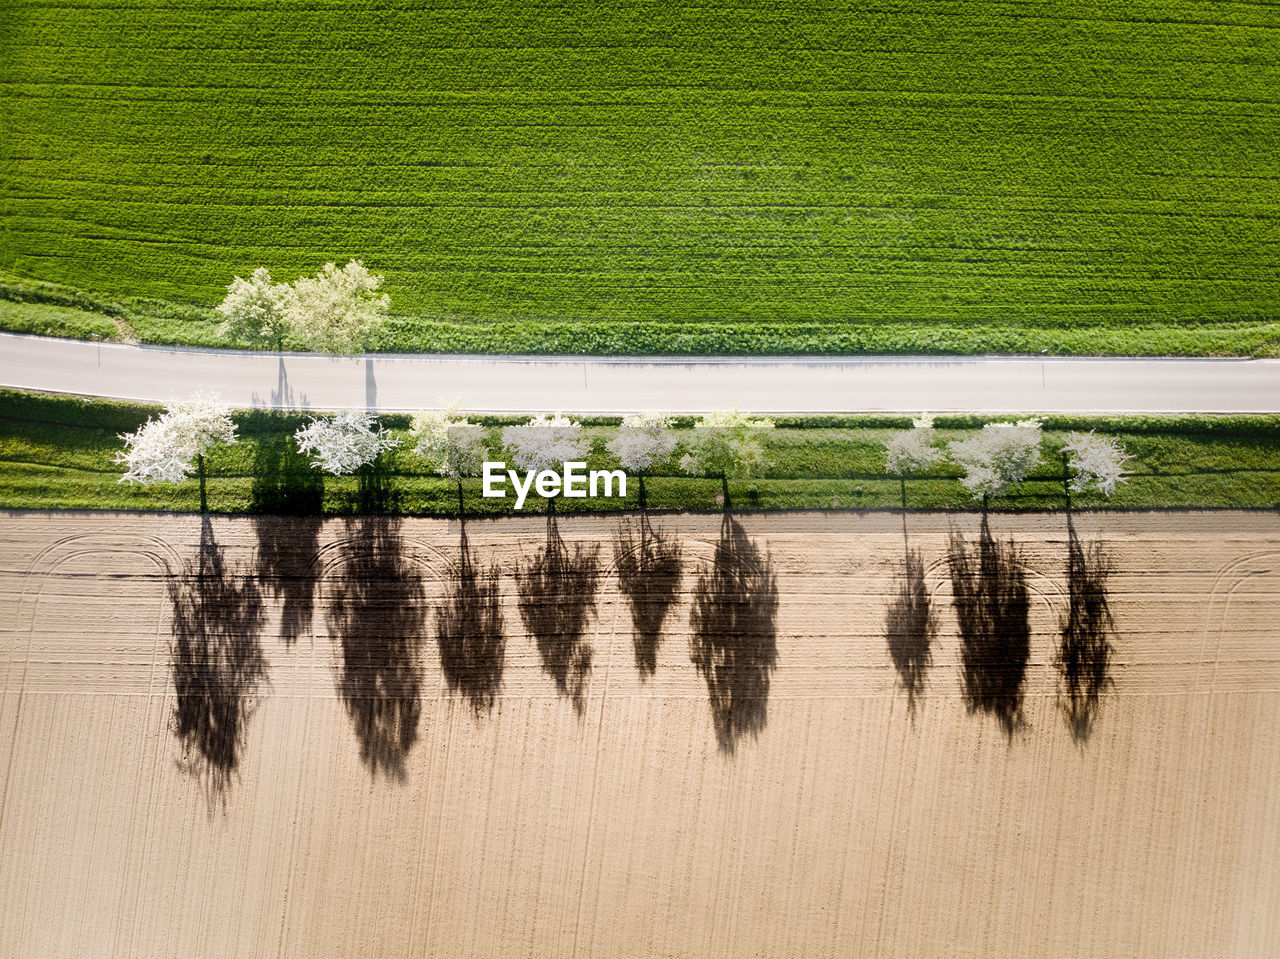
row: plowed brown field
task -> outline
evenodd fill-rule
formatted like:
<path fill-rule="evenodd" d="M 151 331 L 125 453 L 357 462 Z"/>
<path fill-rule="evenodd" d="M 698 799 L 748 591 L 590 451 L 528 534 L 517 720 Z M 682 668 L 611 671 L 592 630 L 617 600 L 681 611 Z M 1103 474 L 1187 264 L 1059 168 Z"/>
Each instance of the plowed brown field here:
<path fill-rule="evenodd" d="M 522 619 L 512 567 L 544 542 L 540 519 L 473 522 L 466 527 L 476 558 L 501 564 L 506 670 L 491 712 L 451 693 L 440 666 L 433 625 L 459 545 L 457 523 L 408 520 L 398 525 L 398 555 L 422 589 L 350 606 L 364 525 L 331 520 L 315 531 L 220 517 L 210 527 L 228 573 L 262 572 L 260 630 L 242 639 L 262 655 L 235 764 L 221 782 L 175 735 L 174 610 L 165 580 L 200 550 L 199 517 L 15 513 L 0 515 L 0 667 L 1 671 L 0 956 L 309 956 L 1280 956 L 1280 517 L 1256 512 L 1079 516 L 1082 539 L 1103 539 L 1112 559 L 1111 601 L 1118 637 L 1113 675 L 1090 738 L 1077 742 L 1059 706 L 1053 656 L 1065 602 L 1066 530 L 1063 516 L 994 516 L 992 530 L 1021 544 L 1033 626 L 1021 725 L 1008 737 L 994 718 L 966 710 L 945 548 L 950 527 L 976 532 L 976 516 L 911 516 L 911 545 L 922 550 L 939 626 L 924 692 L 912 719 L 884 639 L 885 611 L 903 564 L 903 528 L 895 515 L 774 515 L 740 520 L 777 571 L 776 658 L 762 727 L 723 746 L 713 722 L 706 683 L 690 662 L 690 598 L 720 534 L 717 517 L 663 518 L 684 545 L 684 576 L 648 680 L 637 671 L 631 617 L 612 568 L 614 519 L 565 518 L 565 542 L 601 542 L 599 595 L 586 636 L 593 651 L 578 707 L 558 692 Z M 365 639 L 396 630 L 412 663 L 393 675 L 422 707 L 392 716 L 362 708 L 342 682 L 362 672 L 340 604 L 363 610 Z M 394 730 L 390 748 L 358 724 Z M 313 575 L 317 585 L 313 616 L 304 608 Z"/>

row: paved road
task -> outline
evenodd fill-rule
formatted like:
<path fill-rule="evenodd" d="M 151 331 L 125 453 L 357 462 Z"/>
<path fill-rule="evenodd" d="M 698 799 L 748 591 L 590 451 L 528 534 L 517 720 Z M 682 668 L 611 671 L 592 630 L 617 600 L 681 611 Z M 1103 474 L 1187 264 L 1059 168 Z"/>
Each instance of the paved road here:
<path fill-rule="evenodd" d="M 1280 360 L 1206 360 L 962 357 L 774 358 L 608 358 L 393 355 L 340 359 L 304 354 L 269 354 L 107 344 L 0 333 L 0 383 L 14 387 L 163 402 L 201 388 L 217 391 L 231 405 L 285 408 L 412 410 L 437 406 L 442 400 L 459 399 L 466 410 L 503 412 L 557 410 L 585 413 L 611 413 L 653 409 L 687 412 L 732 407 L 763 413 L 864 411 L 1093 412 L 1280 412 Z"/>

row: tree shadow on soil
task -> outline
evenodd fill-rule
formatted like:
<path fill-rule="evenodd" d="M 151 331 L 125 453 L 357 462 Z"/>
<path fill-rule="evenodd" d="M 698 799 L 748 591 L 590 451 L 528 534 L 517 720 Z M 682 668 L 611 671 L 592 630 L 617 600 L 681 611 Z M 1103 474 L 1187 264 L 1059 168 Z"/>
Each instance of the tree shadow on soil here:
<path fill-rule="evenodd" d="M 907 694 L 909 716 L 915 718 L 918 702 L 924 691 L 926 673 L 932 661 L 931 646 L 937 631 L 937 624 L 933 614 L 930 594 L 925 581 L 923 559 L 919 550 L 907 549 L 905 559 L 905 570 L 897 585 L 897 590 L 886 612 L 885 625 L 886 641 L 901 683 Z"/>
<path fill-rule="evenodd" d="M 681 581 L 681 550 L 678 542 L 650 524 L 647 515 L 641 513 L 638 524 L 625 517 L 615 537 L 614 552 L 620 587 L 627 599 L 634 627 L 633 639 L 636 664 L 643 680 L 655 674 L 657 651 L 660 645 L 663 625 L 673 603 Z"/>
<path fill-rule="evenodd" d="M 1029 596 L 1017 549 L 1013 541 L 997 542 L 992 538 L 984 512 L 978 544 L 971 550 L 961 533 L 953 531 L 948 556 L 954 601 L 961 637 L 963 691 L 969 711 L 985 711 L 997 718 L 1010 741 L 1015 730 L 1023 724 L 1022 689 L 1030 653 Z"/>
<path fill-rule="evenodd" d="M 258 543 L 257 554 L 260 580 L 281 604 L 281 634 L 288 646 L 311 629 L 316 581 L 315 562 L 322 523 L 324 478 L 297 449 L 292 436 L 263 438 L 255 457 L 254 468 L 255 477 L 251 491 L 250 512 L 261 514 L 254 522 Z"/>
<path fill-rule="evenodd" d="M 1110 667 L 1113 650 L 1114 622 L 1110 611 L 1107 586 L 1112 567 L 1100 543 L 1093 543 L 1086 547 L 1081 544 L 1071 519 L 1068 515 L 1068 608 L 1061 622 L 1061 639 L 1057 664 L 1062 681 L 1061 702 L 1074 738 L 1079 743 L 1085 743 L 1091 734 L 1103 691 L 1111 685 Z"/>
<path fill-rule="evenodd" d="M 422 658 L 426 618 L 425 592 L 418 572 L 406 563 L 398 519 L 367 515 L 348 522 L 349 544 L 329 601 L 328 616 L 329 630 L 339 643 L 340 660 L 337 688 L 359 741 L 361 757 L 374 775 L 381 772 L 389 778 L 405 779 L 404 760 L 417 739 L 421 712 Z"/>
<path fill-rule="evenodd" d="M 447 587 L 447 594 L 436 618 L 436 637 L 443 671 L 450 690 L 465 697 L 476 714 L 491 711 L 502 683 L 506 642 L 503 630 L 503 615 L 500 599 L 498 568 L 479 566 L 469 547 L 464 522 L 460 534 L 460 560 Z"/>
<path fill-rule="evenodd" d="M 548 514 L 546 545 L 531 562 L 518 567 L 517 580 L 521 615 L 526 628 L 535 639 L 544 670 L 552 676 L 559 693 L 570 698 L 577 714 L 584 713 L 587 678 L 591 669 L 593 650 L 585 635 L 587 626 L 595 611 L 595 599 L 599 578 L 598 547 L 576 544 L 571 551 L 561 537 L 553 514 Z"/>
<path fill-rule="evenodd" d="M 222 548 L 215 541 L 209 516 L 203 517 L 198 555 L 168 579 L 168 592 L 174 612 L 171 667 L 176 696 L 174 715 L 175 733 L 188 757 L 193 749 L 200 758 L 189 766 L 205 782 L 211 802 L 216 798 L 225 802 L 225 795 L 236 772 L 255 693 L 265 678 L 267 664 L 258 638 L 264 622 L 263 602 L 256 578 L 227 570 Z"/>
<path fill-rule="evenodd" d="M 755 738 L 766 725 L 770 679 L 777 662 L 776 625 L 778 598 L 776 575 L 769 553 L 762 553 L 740 525 L 726 512 L 710 570 L 700 575 L 694 591 L 691 615 L 691 660 L 707 683 L 715 731 L 721 751 L 732 754 L 740 737 L 748 732 Z"/>

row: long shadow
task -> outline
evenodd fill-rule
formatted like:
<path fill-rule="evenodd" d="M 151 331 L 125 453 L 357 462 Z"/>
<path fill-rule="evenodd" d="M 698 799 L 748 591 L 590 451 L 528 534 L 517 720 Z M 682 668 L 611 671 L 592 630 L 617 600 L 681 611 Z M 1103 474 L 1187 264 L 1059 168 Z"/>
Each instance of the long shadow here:
<path fill-rule="evenodd" d="M 426 596 L 419 574 L 406 562 L 397 519 L 366 515 L 348 522 L 350 543 L 329 601 L 328 615 L 329 629 L 340 645 L 338 691 L 359 740 L 361 757 L 372 773 L 403 780 L 405 758 L 416 741 L 421 712 L 422 650 L 426 629 Z"/>
<path fill-rule="evenodd" d="M 1012 541 L 995 542 L 984 512 L 978 543 L 971 550 L 961 533 L 953 531 L 948 556 L 954 601 L 961 637 L 963 691 L 969 711 L 985 711 L 997 718 L 1010 741 L 1015 730 L 1023 724 L 1022 689 L 1030 653 L 1029 596 L 1017 549 Z"/>
<path fill-rule="evenodd" d="M 585 635 L 587 626 L 595 610 L 595 600 L 599 577 L 598 546 L 575 545 L 571 551 L 561 538 L 553 513 L 548 513 L 547 543 L 531 562 L 521 565 L 517 571 L 520 612 L 526 628 L 534 637 L 544 669 L 554 680 L 559 693 L 570 698 L 577 714 L 584 713 L 587 680 L 591 669 L 593 650 Z"/>
<path fill-rule="evenodd" d="M 469 547 L 464 522 L 460 536 L 460 561 L 447 587 L 448 592 L 436 618 L 436 638 L 443 671 L 450 690 L 465 697 L 477 715 L 492 710 L 502 683 L 506 643 L 499 589 L 499 573 L 496 566 L 485 567 L 478 565 Z"/>
<path fill-rule="evenodd" d="M 263 400 L 262 396 L 255 390 L 252 395 L 252 403 L 253 407 L 281 410 L 309 409 L 309 403 L 305 393 L 295 392 L 289 381 L 284 352 L 278 352 L 277 385 L 269 391 L 267 400 Z M 281 345 L 277 343 L 277 351 Z"/>
<path fill-rule="evenodd" d="M 747 733 L 757 737 L 767 724 L 767 705 L 771 676 L 777 661 L 776 626 L 778 595 L 776 576 L 770 555 L 761 551 L 729 513 L 725 513 L 711 568 L 700 575 L 694 591 L 691 615 L 691 660 L 706 682 L 710 696 L 712 715 L 720 750 L 732 754 L 739 739 Z"/>
<path fill-rule="evenodd" d="M 353 504 L 355 512 L 362 515 L 379 514 L 383 515 L 397 513 L 401 505 L 401 493 L 392 486 L 391 475 L 384 458 L 380 456 L 377 460 L 360 468 L 357 472 L 358 486 Z"/>
<path fill-rule="evenodd" d="M 932 643 L 937 631 L 937 624 L 933 614 L 931 599 L 924 577 L 924 566 L 921 552 L 910 548 L 907 524 L 907 503 L 905 478 L 901 478 L 902 522 L 905 557 L 904 574 L 886 612 L 885 635 L 892 659 L 908 698 L 908 712 L 914 722 L 919 698 L 923 694 L 926 673 L 932 661 Z"/>
<path fill-rule="evenodd" d="M 643 680 L 656 672 L 656 659 L 661 640 L 663 624 L 675 600 L 681 577 L 681 550 L 678 542 L 650 524 L 647 514 L 642 512 L 637 524 L 625 517 L 614 539 L 614 552 L 620 587 L 627 599 L 634 627 L 633 640 L 636 664 Z"/>
<path fill-rule="evenodd" d="M 1061 622 L 1061 639 L 1057 663 L 1062 682 L 1062 705 L 1075 741 L 1083 743 L 1089 739 L 1099 706 L 1101 693 L 1111 685 L 1110 668 L 1113 650 L 1114 622 L 1109 606 L 1107 583 L 1112 567 L 1099 542 L 1083 547 L 1068 514 L 1068 608 Z"/>
<path fill-rule="evenodd" d="M 330 499 L 332 511 L 352 516 L 393 515 L 400 511 L 403 501 L 402 493 L 393 484 L 393 475 L 387 464 L 385 456 L 380 456 L 373 462 L 359 467 L 355 473 L 356 485 L 355 490 L 342 490 L 331 492 Z"/>
<path fill-rule="evenodd" d="M 174 617 L 170 664 L 177 699 L 174 713 L 175 733 L 188 756 L 193 749 L 201 760 L 190 767 L 206 782 L 210 798 L 223 799 L 237 770 L 253 696 L 265 678 L 267 664 L 258 638 L 264 622 L 263 602 L 256 578 L 228 570 L 221 548 L 214 539 L 210 518 L 203 517 L 198 555 L 167 581 Z"/>
<path fill-rule="evenodd" d="M 886 612 L 885 625 L 886 640 L 894 665 L 907 696 L 909 714 L 914 718 L 925 686 L 925 677 L 932 660 L 932 643 L 937 631 L 937 622 L 933 615 L 930 594 L 925 581 L 923 560 L 920 551 L 907 548 L 904 573 L 897 585 L 897 590 Z"/>
<path fill-rule="evenodd" d="M 257 554 L 260 580 L 282 604 L 281 633 L 287 645 L 311 630 L 316 582 L 315 561 L 322 522 L 324 478 L 297 449 L 292 436 L 262 438 L 255 457 L 250 512 L 273 515 L 257 517 L 254 522 L 258 543 Z"/>
<path fill-rule="evenodd" d="M 376 379 L 373 367 L 373 358 L 367 355 L 364 360 L 365 386 L 365 396 L 366 408 L 374 411 L 377 407 L 377 388 Z"/>

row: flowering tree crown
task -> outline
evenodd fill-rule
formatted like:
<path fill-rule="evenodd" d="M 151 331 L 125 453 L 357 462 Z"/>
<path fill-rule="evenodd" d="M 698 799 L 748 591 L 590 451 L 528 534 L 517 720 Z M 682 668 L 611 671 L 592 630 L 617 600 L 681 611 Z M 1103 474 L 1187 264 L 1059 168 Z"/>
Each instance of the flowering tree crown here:
<path fill-rule="evenodd" d="M 145 486 L 158 482 L 180 482 L 189 476 L 197 459 L 216 445 L 235 443 L 236 429 L 227 406 L 221 402 L 217 394 L 196 393 L 188 399 L 172 403 L 160 417 L 150 420 L 132 434 L 120 434 L 127 447 L 116 455 L 114 462 L 127 468 L 120 482 L 138 483 Z"/>
<path fill-rule="evenodd" d="M 399 445 L 399 441 L 376 425 L 376 418 L 373 413 L 359 410 L 340 411 L 330 418 L 318 417 L 297 431 L 295 437 L 299 450 L 313 457 L 313 466 L 335 475 L 347 475 L 372 462 L 383 452 Z"/>
<path fill-rule="evenodd" d="M 643 474 L 670 457 L 676 448 L 678 441 L 671 428 L 672 420 L 670 416 L 652 411 L 625 416 L 616 436 L 606 447 L 616 456 L 624 470 Z"/>
<path fill-rule="evenodd" d="M 551 415 L 539 414 L 531 418 L 527 424 L 507 427 L 502 431 L 502 443 L 510 451 L 513 460 L 520 469 L 533 472 L 560 467 L 565 462 L 584 460 L 589 445 L 579 423 L 560 413 Z"/>
<path fill-rule="evenodd" d="M 950 443 L 948 448 L 951 458 L 965 472 L 961 482 L 976 499 L 1001 495 L 1014 485 L 1024 480 L 1039 464 L 1041 457 L 1042 428 L 1039 420 L 1034 418 L 1016 422 L 987 424 L 975 437 Z"/>
<path fill-rule="evenodd" d="M 1067 467 L 1073 476 L 1069 487 L 1076 492 L 1082 492 L 1094 486 L 1106 496 L 1113 495 L 1117 483 L 1124 481 L 1125 465 L 1131 457 L 1118 441 L 1112 437 L 1098 436 L 1091 432 L 1072 432 L 1062 448 L 1068 455 Z"/>
<path fill-rule="evenodd" d="M 259 267 L 246 279 L 236 276 L 228 287 L 226 296 L 216 310 L 224 317 L 218 332 L 236 342 L 247 342 L 254 345 L 267 341 L 278 341 L 287 331 L 288 326 L 283 308 L 290 289 L 287 284 L 273 282 L 266 267 Z"/>
<path fill-rule="evenodd" d="M 762 432 L 775 426 L 773 420 L 752 417 L 735 410 L 711 412 L 694 423 L 694 436 L 687 442 L 687 452 L 680 460 L 680 468 L 687 473 L 722 476 L 728 478 L 741 478 L 755 475 L 767 468 L 768 462 L 761 436 Z"/>
<path fill-rule="evenodd" d="M 886 462 L 888 473 L 900 476 L 925 472 L 942 460 L 943 452 L 935 444 L 935 434 L 932 417 L 927 413 L 922 413 L 920 417 L 912 420 L 913 429 L 894 432 L 886 442 Z"/>
<path fill-rule="evenodd" d="M 340 269 L 330 261 L 317 276 L 300 278 L 283 294 L 282 309 L 286 322 L 311 348 L 335 355 L 350 355 L 367 348 L 382 328 L 390 305 L 389 296 L 376 294 L 384 279 L 366 269 L 361 260 L 353 260 Z"/>
<path fill-rule="evenodd" d="M 465 415 L 459 415 L 455 402 L 443 406 L 441 410 L 417 413 L 411 421 L 410 434 L 416 441 L 414 451 L 441 475 L 456 479 L 480 474 L 487 455 L 486 433 L 482 426 L 470 423 Z"/>

